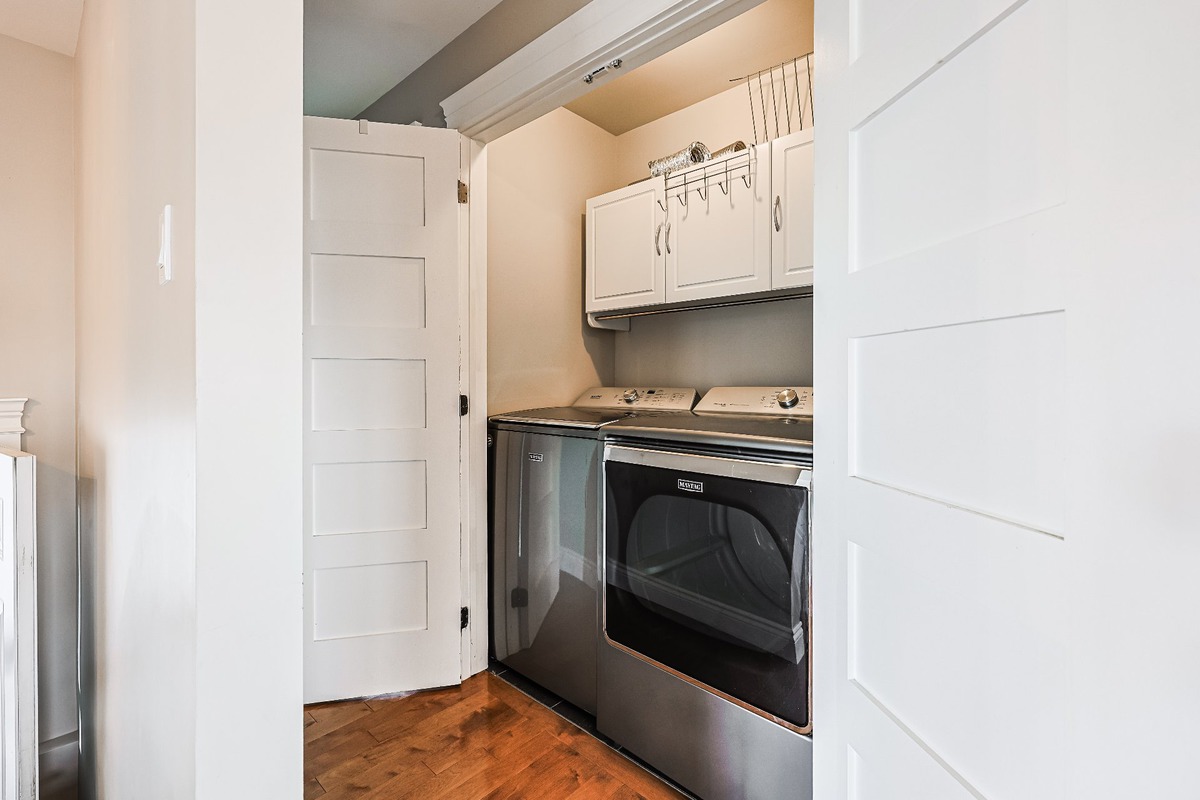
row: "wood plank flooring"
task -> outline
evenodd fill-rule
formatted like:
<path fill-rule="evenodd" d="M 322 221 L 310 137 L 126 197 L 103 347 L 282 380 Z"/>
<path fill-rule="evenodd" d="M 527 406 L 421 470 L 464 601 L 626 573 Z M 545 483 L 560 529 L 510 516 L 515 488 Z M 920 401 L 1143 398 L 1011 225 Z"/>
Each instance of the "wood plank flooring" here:
<path fill-rule="evenodd" d="M 397 697 L 309 705 L 305 709 L 305 798 L 383 800 L 449 798 L 465 800 L 472 798 L 534 798 L 582 800 L 676 799 L 684 796 L 640 767 L 487 671 L 469 679 L 460 686 Z"/>

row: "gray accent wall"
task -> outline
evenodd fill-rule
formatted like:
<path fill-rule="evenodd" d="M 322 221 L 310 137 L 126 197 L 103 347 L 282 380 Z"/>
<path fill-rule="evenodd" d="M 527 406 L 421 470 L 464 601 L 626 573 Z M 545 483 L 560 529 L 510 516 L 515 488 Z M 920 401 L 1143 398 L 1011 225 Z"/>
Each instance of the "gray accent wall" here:
<path fill-rule="evenodd" d="M 439 103 L 588 4 L 589 0 L 504 0 L 410 75 L 361 112 L 356 118 L 382 122 L 407 124 L 415 121 L 427 126 L 446 127 L 446 121 Z"/>
<path fill-rule="evenodd" d="M 696 387 L 702 394 L 715 385 L 772 385 L 811 386 L 813 382 L 812 319 L 813 302 L 809 297 L 734 307 L 699 309 L 631 319 L 631 331 L 615 333 L 615 377 L 617 385 L 656 385 Z"/>

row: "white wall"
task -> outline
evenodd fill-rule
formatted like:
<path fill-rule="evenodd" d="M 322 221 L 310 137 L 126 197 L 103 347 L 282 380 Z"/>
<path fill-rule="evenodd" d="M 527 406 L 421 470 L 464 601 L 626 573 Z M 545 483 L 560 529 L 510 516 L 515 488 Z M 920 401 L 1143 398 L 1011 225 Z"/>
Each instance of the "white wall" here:
<path fill-rule="evenodd" d="M 68 57 L 0 34 L 0 226 L 0 397 L 28 397 L 23 447 L 37 456 L 38 502 L 39 736 L 43 742 L 71 733 L 77 729 L 75 696 L 76 590 L 75 483 L 74 176 L 72 60 Z"/>
<path fill-rule="evenodd" d="M 156 4 L 114 0 L 86 3 L 76 59 L 78 197 L 77 201 L 77 323 L 79 483 L 81 555 L 81 786 L 83 797 L 191 797 L 195 774 L 195 443 L 194 104 L 194 10 L 190 3 Z M 159 209 L 172 203 L 175 217 L 174 281 L 159 287 L 155 268 Z"/>
<path fill-rule="evenodd" d="M 559 109 L 488 144 L 488 414 L 516 409 L 569 404 L 588 387 L 613 382 L 613 341 L 610 333 L 588 328 L 583 315 L 583 222 L 586 198 L 611 190 L 615 137 L 565 109 Z"/>
<path fill-rule="evenodd" d="M 94 0 L 86 4 L 76 63 L 78 196 L 77 307 L 79 497 L 82 550 L 82 795 L 108 798 L 295 797 L 300 795 L 300 406 L 300 6 L 280 1 L 245 6 L 217 0 L 163 4 L 142 0 Z M 159 209 L 169 202 L 175 213 L 174 280 L 160 287 L 155 268 Z"/>
<path fill-rule="evenodd" d="M 290 0 L 203 0 L 196 8 L 196 211 L 197 625 L 196 798 L 297 798 L 302 796 L 302 415 L 302 24 L 303 6 Z"/>

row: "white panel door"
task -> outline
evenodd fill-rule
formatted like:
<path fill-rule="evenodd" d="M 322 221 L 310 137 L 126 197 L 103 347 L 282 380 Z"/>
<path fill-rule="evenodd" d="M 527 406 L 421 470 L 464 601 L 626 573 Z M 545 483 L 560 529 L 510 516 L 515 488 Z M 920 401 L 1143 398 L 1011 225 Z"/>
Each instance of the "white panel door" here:
<path fill-rule="evenodd" d="M 776 289 L 813 285 L 813 128 L 808 128 L 771 141 L 772 238 L 771 247 L 771 288 Z"/>
<path fill-rule="evenodd" d="M 1195 156 L 1198 7 L 1193 4 L 1096 3 L 1085 0 L 817 0 L 820 129 L 816 155 L 815 373 L 822 395 L 816 430 L 814 549 L 816 798 L 1196 798 L 1200 652 L 1199 516 L 1193 499 L 1200 477 L 1196 342 L 1200 340 L 1196 223 L 1200 216 L 1200 161 Z"/>
<path fill-rule="evenodd" d="M 661 179 L 651 179 L 590 199 L 586 203 L 586 312 L 626 308 L 664 302 L 663 269 L 663 191 Z"/>
<path fill-rule="evenodd" d="M 908 4 L 902 15 L 886 0 L 833 1 L 822 10 L 825 37 L 837 30 L 849 59 L 823 66 L 816 104 L 821 110 L 817 168 L 816 374 L 823 395 L 816 451 L 820 488 L 815 609 L 824 609 L 815 712 L 819 770 L 816 797 L 1062 799 L 1068 780 L 1067 611 L 1064 594 L 1068 409 L 1062 212 L 1067 196 L 1067 33 L 1065 0 L 1029 0 L 1013 9 L 985 0 L 951 4 L 929 0 Z M 900 57 L 891 31 L 901 23 L 912 32 Z"/>
<path fill-rule="evenodd" d="M 668 180 L 668 214 L 663 238 L 666 255 L 666 302 L 680 302 L 764 291 L 771 288 L 771 243 L 769 221 L 771 195 L 771 146 L 762 145 L 751 149 L 748 166 L 740 153 L 725 159 L 733 173 L 727 178 L 722 177 L 722 161 L 708 162 L 687 172 L 673 173 Z M 685 182 L 689 189 L 685 192 L 673 188 Z"/>
<path fill-rule="evenodd" d="M 4 800 L 35 800 L 38 795 L 38 707 L 37 686 L 36 531 L 35 457 L 13 450 L 0 450 L 0 797 Z"/>
<path fill-rule="evenodd" d="M 460 621 L 459 216 L 457 198 L 460 138 L 454 131 L 306 117 L 305 124 L 305 530 L 305 702 L 312 702 L 455 684 L 461 680 Z"/>

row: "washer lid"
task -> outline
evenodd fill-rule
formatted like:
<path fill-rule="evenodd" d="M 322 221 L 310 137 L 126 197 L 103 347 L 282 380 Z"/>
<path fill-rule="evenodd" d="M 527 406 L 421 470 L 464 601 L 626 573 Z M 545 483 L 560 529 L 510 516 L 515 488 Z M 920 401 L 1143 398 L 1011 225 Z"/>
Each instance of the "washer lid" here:
<path fill-rule="evenodd" d="M 594 430 L 616 422 L 628 416 L 630 412 L 622 411 L 568 407 L 551 407 L 510 412 L 496 415 L 489 418 L 490 422 L 581 428 Z"/>

